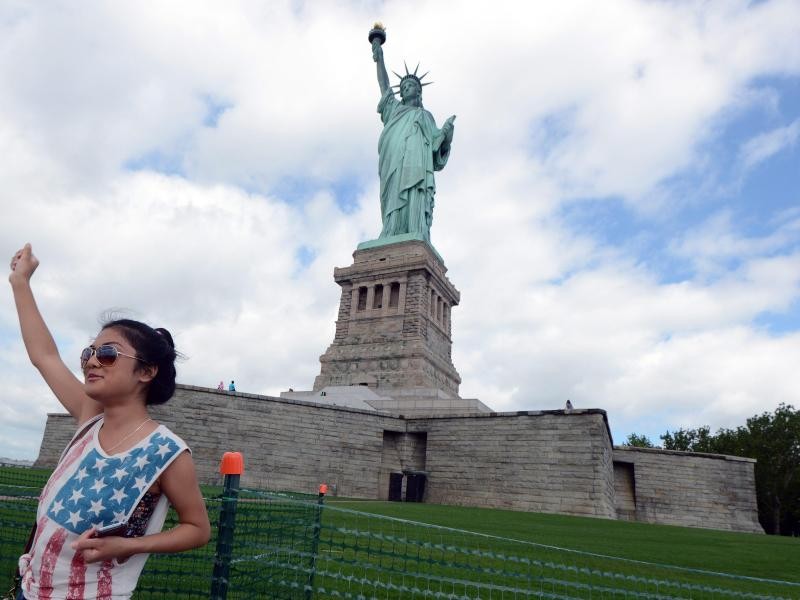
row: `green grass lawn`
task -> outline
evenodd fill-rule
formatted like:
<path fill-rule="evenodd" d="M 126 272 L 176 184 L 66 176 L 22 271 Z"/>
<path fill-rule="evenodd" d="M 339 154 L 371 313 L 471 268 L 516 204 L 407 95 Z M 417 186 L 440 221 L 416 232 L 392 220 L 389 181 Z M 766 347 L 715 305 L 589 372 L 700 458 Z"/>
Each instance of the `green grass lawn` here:
<path fill-rule="evenodd" d="M 730 598 L 749 593 L 764 597 L 800 598 L 800 586 L 765 583 L 741 578 L 760 578 L 800 583 L 800 539 L 557 515 L 425 504 L 327 499 L 317 540 L 313 540 L 317 513 L 314 496 L 297 495 L 293 497 L 243 492 L 238 503 L 229 599 L 234 600 L 265 597 L 302 598 L 313 567 L 314 597 L 404 599 L 437 597 L 486 598 L 558 597 L 591 599 L 629 595 L 692 598 Z M 204 487 L 214 534 L 210 546 L 178 555 L 153 555 L 147 565 L 134 598 L 207 598 L 213 561 L 220 487 Z M 14 496 L 34 495 L 46 478 L 46 472 L 0 468 L 0 563 L 3 573 L 14 563 L 33 518 L 37 501 Z M 733 574 L 734 578 L 684 570 L 692 569 Z M 175 515 L 170 511 L 167 527 L 175 526 Z"/>
<path fill-rule="evenodd" d="M 340 506 L 373 513 L 565 548 L 650 562 L 800 583 L 800 538 L 794 538 L 650 524 L 548 514 L 425 504 L 389 502 L 345 502 Z M 328 504 L 337 506 L 333 498 Z"/>

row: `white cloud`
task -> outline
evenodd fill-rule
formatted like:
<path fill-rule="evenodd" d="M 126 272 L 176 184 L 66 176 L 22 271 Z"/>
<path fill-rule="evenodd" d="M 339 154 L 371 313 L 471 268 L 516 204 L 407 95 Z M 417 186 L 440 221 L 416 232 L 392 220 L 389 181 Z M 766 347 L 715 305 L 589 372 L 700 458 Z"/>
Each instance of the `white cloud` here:
<path fill-rule="evenodd" d="M 717 277 L 728 270 L 730 262 L 737 262 L 757 257 L 778 255 L 790 248 L 800 240 L 800 209 L 791 209 L 777 213 L 773 229 L 762 236 L 745 235 L 740 232 L 742 225 L 736 222 L 733 213 L 727 209 L 713 214 L 705 221 L 690 229 L 681 237 L 674 240 L 670 249 L 673 254 L 693 263 L 695 272 L 704 277 Z"/>
<path fill-rule="evenodd" d="M 568 397 L 582 405 L 602 406 L 611 409 L 642 408 L 664 396 L 679 400 L 678 386 L 687 385 L 705 390 L 705 401 L 718 397 L 721 391 L 706 383 L 723 371 L 729 376 L 725 393 L 732 394 L 746 380 L 763 376 L 784 387 L 783 398 L 797 397 L 787 379 L 780 379 L 790 364 L 784 350 L 797 344 L 797 338 L 776 340 L 774 352 L 783 351 L 781 358 L 767 351 L 780 375 L 771 378 L 759 360 L 748 368 L 745 360 L 737 372 L 725 367 L 738 356 L 752 356 L 752 346 L 742 340 L 749 336 L 759 340 L 761 351 L 769 347 L 771 336 L 738 324 L 747 323 L 766 311 L 781 311 L 800 295 L 800 255 L 752 261 L 727 278 L 705 285 L 697 283 L 659 284 L 645 273 L 622 265 L 579 273 L 560 285 L 538 285 L 524 294 L 511 284 L 494 286 L 491 294 L 479 294 L 480 282 L 474 283 L 456 323 L 456 336 L 463 340 L 463 346 L 456 346 L 455 357 L 465 379 L 464 388 L 471 388 L 476 380 L 485 387 L 517 387 L 517 393 L 507 396 L 505 406 L 557 407 Z M 654 358 L 668 353 L 677 363 L 690 357 L 682 352 L 694 347 L 681 345 L 678 340 L 713 340 L 739 328 L 749 335 L 731 336 L 728 345 L 717 343 L 709 344 L 709 356 L 704 359 L 706 375 L 697 370 L 684 371 L 671 365 L 660 365 L 658 371 L 675 381 L 674 389 L 658 387 L 648 371 Z M 487 356 L 496 357 L 488 369 L 484 361 Z M 651 393 L 644 393 L 648 381 L 655 385 Z M 482 299 L 488 303 L 475 306 Z"/>
<path fill-rule="evenodd" d="M 745 168 L 750 169 L 786 148 L 794 146 L 800 133 L 800 118 L 786 126 L 776 128 L 770 131 L 757 135 L 743 144 L 740 150 L 740 156 Z"/>
<path fill-rule="evenodd" d="M 420 61 L 436 84 L 425 88 L 425 104 L 439 122 L 452 113 L 458 114 L 452 159 L 440 176 L 432 237 L 463 300 L 453 313 L 454 361 L 463 378 L 462 395 L 480 398 L 497 409 L 557 407 L 569 396 L 577 405 L 607 407 L 612 423 L 640 423 L 650 415 L 660 429 L 677 425 L 730 425 L 779 400 L 799 402 L 789 371 L 800 347 L 796 334 L 772 335 L 751 325 L 760 314 L 785 311 L 798 300 L 797 215 L 790 215 L 762 237 L 743 236 L 727 212 L 693 228 L 669 250 L 694 264 L 699 277 L 678 283 L 662 283 L 640 258 L 573 230 L 558 218 L 559 205 L 568 195 L 619 195 L 646 211 L 661 181 L 696 163 L 699 145 L 718 130 L 720 116 L 749 98 L 774 105 L 774 97 L 751 82 L 759 76 L 800 73 L 796 31 L 800 10 L 794 2 L 675 5 L 626 1 L 603 6 L 582 2 L 485 5 L 465 2 L 458 9 L 430 2 L 339 5 L 241 2 L 221 6 L 192 3 L 116 3 L 112 5 L 7 4 L 0 8 L 0 244 L 7 256 L 28 239 L 42 260 L 34 288 L 69 365 L 98 327 L 98 315 L 110 307 L 130 307 L 135 316 L 170 329 L 189 360 L 179 365 L 179 380 L 204 386 L 235 378 L 241 390 L 267 393 L 309 387 L 319 368 L 317 358 L 331 343 L 340 291 L 332 280 L 332 267 L 348 265 L 355 245 L 379 233 L 377 178 L 378 92 L 366 31 L 376 18 L 390 27 L 385 52 L 390 69 Z M 24 357 L 9 291 L 0 295 L 0 378 L 8 382 L 0 454 L 34 455 L 45 413 L 58 407 Z M 126 162 L 161 155 L 186 176 L 126 171 Z M 354 180 L 353 212 L 345 215 L 325 183 Z M 210 100 L 228 107 L 213 128 L 205 125 Z M 300 200 L 276 193 L 285 181 L 301 182 Z M 315 257 L 307 266 L 297 256 L 305 248 Z"/>

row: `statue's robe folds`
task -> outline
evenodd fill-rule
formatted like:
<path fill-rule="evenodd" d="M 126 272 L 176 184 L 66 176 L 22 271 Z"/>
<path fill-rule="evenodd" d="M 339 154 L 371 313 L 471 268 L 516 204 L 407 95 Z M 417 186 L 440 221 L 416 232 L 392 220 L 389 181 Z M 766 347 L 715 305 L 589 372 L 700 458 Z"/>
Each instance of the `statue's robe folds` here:
<path fill-rule="evenodd" d="M 434 172 L 443 169 L 448 160 L 449 148 L 443 149 L 444 135 L 436 126 L 433 116 L 424 108 L 404 105 L 395 98 L 392 90 L 388 88 L 377 105 L 384 127 L 379 140 L 379 165 L 381 208 L 383 227 L 380 238 L 408 233 L 417 234 L 429 242 L 435 191 Z"/>

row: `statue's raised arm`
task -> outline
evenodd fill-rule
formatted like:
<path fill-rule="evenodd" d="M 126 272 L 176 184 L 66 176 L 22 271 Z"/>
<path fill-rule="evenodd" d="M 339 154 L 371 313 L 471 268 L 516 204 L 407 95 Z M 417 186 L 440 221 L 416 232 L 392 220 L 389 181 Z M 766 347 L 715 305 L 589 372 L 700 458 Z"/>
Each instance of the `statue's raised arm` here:
<path fill-rule="evenodd" d="M 376 23 L 370 33 L 369 39 L 372 45 L 373 59 L 376 62 L 378 82 L 380 87 L 381 95 L 385 93 L 387 89 L 390 89 L 390 81 L 385 66 L 383 56 L 382 45 L 386 38 L 385 31 L 380 23 Z"/>
<path fill-rule="evenodd" d="M 381 24 L 377 23 L 369 33 L 381 96 L 378 108 L 383 125 L 378 147 L 382 222 L 383 226 L 379 238 L 387 243 L 410 239 L 424 240 L 429 243 L 435 192 L 434 172 L 443 169 L 448 160 L 453 136 L 455 115 L 446 120 L 441 129 L 437 128 L 434 118 L 422 105 L 423 78 L 428 74 L 418 75 L 419 65 L 411 73 L 405 65 L 405 75 L 396 74 L 400 80 L 396 86 L 391 86 L 383 58 L 382 45 L 386 40 L 386 32 Z M 400 100 L 395 97 L 392 87 L 399 87 Z"/>

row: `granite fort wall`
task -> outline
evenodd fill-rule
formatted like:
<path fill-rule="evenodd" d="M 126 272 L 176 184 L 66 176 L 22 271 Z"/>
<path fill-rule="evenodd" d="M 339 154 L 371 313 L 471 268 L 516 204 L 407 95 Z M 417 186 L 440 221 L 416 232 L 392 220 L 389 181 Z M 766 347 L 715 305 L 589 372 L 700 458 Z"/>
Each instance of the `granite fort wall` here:
<path fill-rule="evenodd" d="M 368 498 L 387 498 L 389 473 L 407 471 L 427 473 L 425 500 L 430 502 L 613 517 L 613 472 L 606 468 L 604 456 L 612 451 L 603 410 L 584 410 L 565 415 L 563 411 L 474 414 L 409 419 L 361 410 L 238 393 L 229 393 L 182 385 L 168 404 L 150 409 L 154 417 L 183 437 L 192 449 L 201 482 L 219 482 L 217 469 L 222 452 L 234 450 L 244 452 L 246 467 L 242 485 L 312 492 L 321 481 L 334 484 L 338 495 Z M 68 415 L 50 415 L 37 464 L 43 466 L 54 465 L 76 424 Z"/>
<path fill-rule="evenodd" d="M 192 449 L 199 479 L 207 483 L 220 483 L 218 468 L 222 454 L 227 451 L 241 451 L 246 459 L 242 485 L 281 490 L 314 492 L 321 481 L 336 485 L 337 494 L 355 497 L 376 498 L 383 447 L 383 430 L 405 431 L 404 421 L 397 417 L 377 415 L 373 412 L 241 393 L 218 392 L 203 388 L 181 385 L 167 405 L 150 408 L 151 415 L 183 438 Z M 37 465 L 50 466 L 54 464 L 75 426 L 74 420 L 67 415 L 48 415 L 48 422 Z"/>
<path fill-rule="evenodd" d="M 615 518 L 613 476 L 610 460 L 612 448 L 604 410 L 591 409 L 572 411 L 521 411 L 517 413 L 472 414 L 467 416 L 408 419 L 408 430 L 426 431 L 428 484 L 427 501 L 446 504 L 487 506 L 520 510 Z"/>
<path fill-rule="evenodd" d="M 313 492 L 321 481 L 330 484 L 338 495 L 366 498 L 387 498 L 391 473 L 426 473 L 427 481 L 424 498 L 426 502 L 581 515 L 744 531 L 761 531 L 757 521 L 753 465 L 752 459 L 617 447 L 612 447 L 605 411 L 596 409 L 565 411 L 524 411 L 513 413 L 468 413 L 409 418 L 370 411 L 181 385 L 168 405 L 151 408 L 152 415 L 184 438 L 193 450 L 200 481 L 214 483 L 221 481 L 217 471 L 221 454 L 233 450 L 245 453 L 244 486 Z M 70 416 L 50 414 L 36 465 L 53 466 L 76 426 Z"/>
<path fill-rule="evenodd" d="M 647 522 L 739 531 L 763 533 L 757 517 L 754 471 L 755 460 L 749 458 L 627 447 L 615 447 L 613 451 L 618 517 Z"/>

